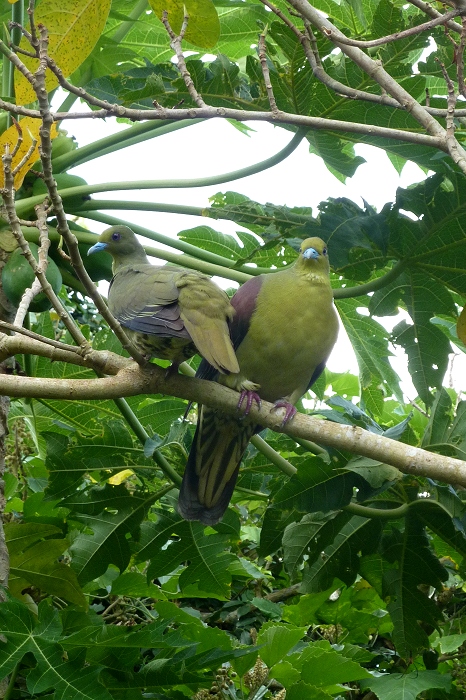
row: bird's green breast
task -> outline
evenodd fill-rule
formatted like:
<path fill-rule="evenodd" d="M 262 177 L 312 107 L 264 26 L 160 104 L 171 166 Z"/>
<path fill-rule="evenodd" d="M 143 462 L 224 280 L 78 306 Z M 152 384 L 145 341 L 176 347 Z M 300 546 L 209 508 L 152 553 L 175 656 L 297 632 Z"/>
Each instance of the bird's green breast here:
<path fill-rule="evenodd" d="M 327 276 L 317 277 L 292 274 L 265 275 L 247 335 L 237 350 L 237 355 L 242 375 L 261 386 L 260 395 L 266 400 L 273 401 L 295 394 L 299 396 L 304 393 L 316 368 L 327 359 L 335 342 L 338 330 L 338 319 L 333 303 L 332 293 Z"/>

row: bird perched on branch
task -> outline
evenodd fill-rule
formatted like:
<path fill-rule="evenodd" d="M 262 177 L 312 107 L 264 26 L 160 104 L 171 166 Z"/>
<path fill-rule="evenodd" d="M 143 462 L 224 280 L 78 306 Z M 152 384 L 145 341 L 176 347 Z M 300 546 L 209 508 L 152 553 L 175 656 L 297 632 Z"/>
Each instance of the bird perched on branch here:
<path fill-rule="evenodd" d="M 326 243 L 319 238 L 309 238 L 302 243 L 299 256 L 295 264 L 278 272 L 258 276 L 248 280 L 230 300 L 236 311 L 230 330 L 240 368 L 239 374 L 222 376 L 204 360 L 196 376 L 213 380 L 242 392 L 238 406 L 246 402 L 246 415 L 254 401 L 266 400 L 275 403 L 275 408 L 284 408 L 284 424 L 292 418 L 296 412 L 294 405 L 306 392 L 320 375 L 336 341 L 338 330 L 338 318 L 333 302 Z M 178 511 L 187 520 L 199 520 L 211 526 L 219 521 L 228 505 L 235 485 L 242 457 L 251 437 L 262 428 L 246 417 L 239 418 L 201 405 L 198 411 L 198 421 L 179 496 Z M 248 382 L 258 385 L 257 392 L 249 390 Z"/>
<path fill-rule="evenodd" d="M 198 352 L 220 373 L 239 373 L 239 368 L 229 335 L 228 322 L 234 315 L 234 310 L 226 294 L 207 276 L 199 272 L 172 266 L 151 266 L 143 247 L 129 227 L 119 225 L 109 228 L 101 234 L 97 243 L 88 250 L 88 255 L 104 250 L 113 257 L 113 278 L 110 285 L 108 297 L 109 310 L 125 329 L 126 333 L 142 354 L 172 361 L 172 368 L 177 368 L 180 363 Z"/>

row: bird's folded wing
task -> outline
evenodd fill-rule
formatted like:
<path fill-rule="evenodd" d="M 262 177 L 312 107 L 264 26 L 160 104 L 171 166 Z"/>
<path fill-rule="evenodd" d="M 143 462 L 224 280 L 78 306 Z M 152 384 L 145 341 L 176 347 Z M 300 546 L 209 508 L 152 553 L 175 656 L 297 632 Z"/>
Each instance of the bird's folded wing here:
<path fill-rule="evenodd" d="M 190 339 L 190 336 L 181 317 L 178 302 L 179 293 L 176 283 L 176 278 L 180 273 L 149 265 L 136 266 L 124 268 L 116 274 L 112 281 L 109 293 L 109 307 L 111 312 L 123 326 L 131 330 L 152 335 Z M 151 302 L 147 303 L 148 298 Z"/>
<path fill-rule="evenodd" d="M 191 337 L 199 352 L 213 367 L 221 372 L 232 373 L 239 373 L 239 366 L 230 339 L 227 321 L 234 313 L 227 295 L 208 278 L 187 273 L 184 277 L 178 279 L 180 315 Z"/>

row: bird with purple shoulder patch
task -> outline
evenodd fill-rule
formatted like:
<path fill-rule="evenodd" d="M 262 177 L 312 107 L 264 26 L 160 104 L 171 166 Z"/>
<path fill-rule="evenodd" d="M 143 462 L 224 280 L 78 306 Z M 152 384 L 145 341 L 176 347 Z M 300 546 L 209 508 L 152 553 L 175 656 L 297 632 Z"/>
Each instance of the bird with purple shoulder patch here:
<path fill-rule="evenodd" d="M 275 403 L 274 409 L 284 409 L 284 424 L 293 418 L 296 412 L 295 404 L 308 390 L 321 374 L 337 338 L 338 330 L 338 317 L 334 306 L 329 274 L 329 264 L 326 244 L 319 238 L 314 237 L 303 241 L 297 262 L 285 269 L 252 278 L 239 288 L 230 301 L 236 312 L 230 323 L 230 332 L 239 365 L 239 373 L 220 375 L 205 359 L 200 365 L 197 376 L 215 381 L 241 392 L 238 407 L 246 406 L 242 416 L 237 417 L 203 405 L 198 406 L 197 426 L 182 483 L 178 504 L 179 513 L 187 520 L 198 520 L 209 525 L 219 522 L 229 504 L 237 478 L 242 458 L 251 437 L 262 428 L 247 416 L 252 403 L 261 399 Z"/>

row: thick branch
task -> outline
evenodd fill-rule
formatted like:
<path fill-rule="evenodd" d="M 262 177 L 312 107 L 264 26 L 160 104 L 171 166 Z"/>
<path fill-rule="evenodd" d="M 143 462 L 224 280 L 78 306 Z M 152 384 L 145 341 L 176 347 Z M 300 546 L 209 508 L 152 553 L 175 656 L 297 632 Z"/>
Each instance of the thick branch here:
<path fill-rule="evenodd" d="M 133 362 L 120 371 L 117 376 L 86 380 L 48 379 L 0 375 L 0 393 L 11 396 L 38 398 L 79 400 L 106 399 L 150 393 L 161 393 L 202 403 L 232 414 L 237 414 L 238 393 L 216 383 L 177 375 L 165 378 L 165 371 L 154 365 L 139 366 Z M 338 424 L 298 413 L 284 429 L 281 425 L 282 418 L 277 411 L 272 411 L 273 405 L 264 401 L 260 410 L 253 405 L 250 413 L 251 419 L 262 425 L 278 432 L 283 432 L 295 438 L 306 439 L 341 450 L 346 450 L 399 468 L 402 472 L 420 477 L 428 477 L 448 483 L 466 486 L 466 462 L 436 454 L 371 433 L 359 427 Z"/>

